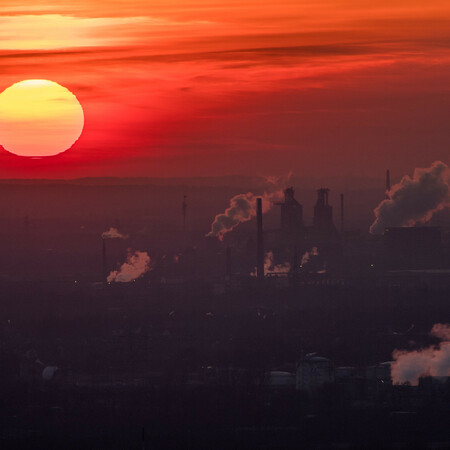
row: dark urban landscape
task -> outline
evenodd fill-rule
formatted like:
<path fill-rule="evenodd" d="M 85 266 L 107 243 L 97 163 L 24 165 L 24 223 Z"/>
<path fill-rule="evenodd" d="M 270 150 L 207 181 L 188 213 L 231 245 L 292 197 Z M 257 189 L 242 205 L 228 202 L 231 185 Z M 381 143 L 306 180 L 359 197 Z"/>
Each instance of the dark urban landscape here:
<path fill-rule="evenodd" d="M 0 450 L 450 450 L 450 34 L 450 2 L 446 0 L 0 0 Z"/>
<path fill-rule="evenodd" d="M 71 182 L 5 182 L 1 187 L 1 241 L 4 257 L 1 263 L 0 394 L 0 442 L 2 448 L 118 448 L 448 448 L 450 409 L 450 302 L 450 243 L 447 228 L 436 225 L 446 217 L 437 217 L 431 226 L 385 227 L 382 212 L 375 217 L 383 226 L 382 234 L 369 234 L 370 204 L 365 209 L 355 204 L 354 197 L 325 190 L 303 189 L 315 198 L 309 210 L 302 211 L 302 191 L 296 192 L 287 181 L 244 180 L 262 193 L 229 195 L 239 189 L 229 180 L 172 181 L 142 180 L 82 180 Z M 359 195 L 402 206 L 400 200 L 388 197 L 392 187 L 361 191 Z M 210 217 L 210 211 L 223 208 L 226 212 Z M 205 196 L 204 191 L 216 191 L 216 196 Z"/>

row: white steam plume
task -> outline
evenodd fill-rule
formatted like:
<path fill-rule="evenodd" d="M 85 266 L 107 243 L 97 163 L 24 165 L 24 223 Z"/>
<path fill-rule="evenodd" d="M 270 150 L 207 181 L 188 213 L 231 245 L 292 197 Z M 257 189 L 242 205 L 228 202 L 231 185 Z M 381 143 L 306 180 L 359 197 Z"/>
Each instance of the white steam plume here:
<path fill-rule="evenodd" d="M 109 230 L 106 231 L 102 233 L 102 239 L 128 239 L 129 235 L 125 235 L 119 232 L 117 228 L 113 227 L 110 227 Z"/>
<path fill-rule="evenodd" d="M 252 193 L 243 194 L 239 194 L 233 197 L 230 201 L 230 207 L 226 209 L 224 213 L 217 214 L 211 226 L 211 231 L 205 236 L 212 237 L 216 236 L 221 240 L 223 240 L 224 235 L 231 231 L 241 223 L 251 220 L 252 218 L 256 216 L 257 200 L 258 197 L 262 197 L 262 209 L 263 213 L 267 212 L 273 207 L 273 202 L 281 200 L 283 192 L 280 188 L 277 191 L 266 193 L 260 196 L 257 196 Z"/>
<path fill-rule="evenodd" d="M 147 252 L 136 251 L 136 252 L 128 254 L 126 262 L 122 264 L 119 270 L 112 271 L 107 278 L 107 282 L 130 282 L 135 280 L 139 278 L 145 274 L 150 268 L 150 258 Z"/>
<path fill-rule="evenodd" d="M 430 334 L 442 340 L 437 346 L 432 346 L 419 350 L 408 352 L 409 351 L 394 350 L 393 354 L 394 360 L 391 366 L 391 376 L 394 384 L 401 384 L 408 383 L 412 385 L 418 385 L 419 378 L 427 376 L 450 376 L 450 324 L 434 324 Z"/>
<path fill-rule="evenodd" d="M 286 186 L 293 174 L 290 171 L 286 177 L 278 177 L 272 176 L 266 177 L 266 181 L 270 186 L 267 191 L 262 195 L 256 195 L 250 192 L 245 194 L 239 194 L 233 197 L 230 201 L 230 206 L 223 213 L 216 215 L 211 227 L 211 231 L 205 236 L 212 237 L 216 236 L 222 241 L 225 234 L 231 231 L 241 223 L 251 220 L 257 214 L 256 207 L 257 203 L 256 198 L 262 197 L 262 209 L 264 214 L 272 208 L 274 202 L 282 201 L 283 197 L 283 186 Z"/>
<path fill-rule="evenodd" d="M 274 265 L 274 255 L 272 251 L 270 251 L 265 254 L 264 263 L 264 275 L 277 273 L 278 274 L 286 274 L 290 272 L 291 267 L 290 263 L 286 262 L 281 264 Z M 257 274 L 257 268 L 255 267 L 254 271 L 250 275 L 256 278 Z"/>
<path fill-rule="evenodd" d="M 404 226 L 413 226 L 419 223 L 425 223 L 429 221 L 435 213 L 449 206 L 449 181 L 450 179 L 448 166 L 442 162 L 437 161 L 432 164 L 430 168 L 416 168 L 412 178 L 407 175 L 403 177 L 400 182 L 392 187 L 388 194 L 389 198 L 381 202 L 374 211 L 376 218 L 369 230 L 373 234 L 383 234 L 385 227 Z"/>
<path fill-rule="evenodd" d="M 306 252 L 302 255 L 301 264 L 303 266 L 307 264 L 310 260 L 312 256 L 317 256 L 319 255 L 318 248 L 314 246 L 311 250 Z"/>

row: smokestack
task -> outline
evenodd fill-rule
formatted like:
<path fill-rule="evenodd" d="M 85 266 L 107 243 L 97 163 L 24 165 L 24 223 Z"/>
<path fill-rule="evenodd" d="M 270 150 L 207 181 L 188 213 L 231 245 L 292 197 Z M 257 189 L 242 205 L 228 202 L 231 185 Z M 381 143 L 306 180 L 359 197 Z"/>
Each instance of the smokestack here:
<path fill-rule="evenodd" d="M 263 235 L 263 230 L 262 207 L 262 198 L 258 197 L 257 199 L 257 266 L 257 278 L 260 280 L 264 280 L 264 258 Z"/>
<path fill-rule="evenodd" d="M 448 166 L 444 163 L 440 161 L 436 161 L 428 168 L 416 168 L 412 177 L 405 175 L 400 182 L 394 185 L 391 189 L 391 194 L 378 205 L 374 210 L 375 216 L 375 220 L 370 229 L 371 234 L 383 234 L 386 227 L 402 227 L 413 226 L 429 222 L 435 213 L 449 207 L 450 203 L 450 171 Z"/>
<path fill-rule="evenodd" d="M 344 231 L 344 195 L 342 192 L 340 195 L 341 217 L 341 232 L 343 235 Z"/>
<path fill-rule="evenodd" d="M 293 253 L 293 267 L 292 271 L 294 275 L 297 274 L 298 270 L 299 263 L 298 260 L 298 250 L 297 246 L 294 246 Z"/>
<path fill-rule="evenodd" d="M 229 278 L 231 277 L 232 267 L 232 251 L 231 247 L 227 247 L 226 250 L 226 277 Z"/>
<path fill-rule="evenodd" d="M 106 282 L 108 274 L 107 269 L 107 265 L 106 246 L 106 239 L 104 238 L 102 238 L 102 256 L 103 276 L 103 281 Z"/>
<path fill-rule="evenodd" d="M 28 279 L 30 272 L 32 268 L 30 264 L 31 261 L 29 257 L 30 251 L 30 242 L 31 244 L 29 229 L 29 216 L 27 215 L 24 219 L 24 226 L 23 247 L 23 252 L 22 252 L 24 260 L 23 259 L 22 265 L 25 279 Z"/>
<path fill-rule="evenodd" d="M 386 172 L 386 192 L 385 196 L 387 200 L 388 199 L 390 198 L 388 193 L 389 193 L 391 189 L 390 175 L 390 171 L 389 168 Z"/>

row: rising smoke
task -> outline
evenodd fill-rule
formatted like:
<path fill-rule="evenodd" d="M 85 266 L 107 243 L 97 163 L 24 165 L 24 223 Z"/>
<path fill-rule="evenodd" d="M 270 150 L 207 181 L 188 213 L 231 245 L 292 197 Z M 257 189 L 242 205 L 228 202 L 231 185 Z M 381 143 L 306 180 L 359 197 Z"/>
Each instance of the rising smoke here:
<path fill-rule="evenodd" d="M 129 235 L 125 235 L 119 232 L 117 228 L 111 227 L 106 231 L 102 233 L 102 239 L 128 239 Z"/>
<path fill-rule="evenodd" d="M 251 220 L 256 214 L 257 197 L 262 197 L 262 209 L 263 213 L 267 212 L 273 207 L 273 202 L 278 201 L 282 198 L 283 191 L 280 188 L 279 190 L 261 195 L 256 197 L 253 193 L 239 194 L 233 197 L 230 201 L 230 207 L 226 209 L 224 213 L 216 215 L 211 227 L 211 231 L 205 236 L 212 237 L 216 236 L 222 241 L 225 234 L 231 231 L 241 223 Z"/>
<path fill-rule="evenodd" d="M 255 217 L 257 212 L 256 207 L 258 197 L 262 197 L 262 209 L 264 214 L 272 208 L 274 202 L 281 201 L 283 197 L 283 186 L 287 185 L 292 175 L 291 171 L 286 177 L 266 177 L 266 181 L 271 187 L 262 195 L 257 196 L 250 192 L 245 194 L 239 194 L 233 197 L 230 201 L 230 206 L 223 213 L 216 215 L 211 227 L 211 231 L 205 236 L 212 237 L 217 237 L 222 241 L 225 234 L 231 231 L 241 223 L 248 221 Z"/>
<path fill-rule="evenodd" d="M 310 251 L 306 251 L 302 256 L 301 262 L 301 266 L 303 266 L 310 262 L 311 258 L 319 255 L 318 248 L 314 246 Z"/>
<path fill-rule="evenodd" d="M 450 376 L 450 324 L 439 324 L 434 325 L 430 333 L 433 336 L 442 340 L 438 345 L 429 347 L 419 350 L 409 352 L 400 350 L 394 350 L 393 355 L 394 360 L 391 366 L 391 376 L 394 384 L 401 384 L 408 383 L 412 385 L 418 385 L 419 378 L 427 376 Z"/>
<path fill-rule="evenodd" d="M 389 198 L 381 202 L 374 211 L 376 218 L 370 228 L 370 232 L 374 234 L 383 234 L 385 227 L 406 226 L 413 226 L 417 224 L 428 222 L 436 212 L 448 207 L 450 203 L 449 196 L 450 191 L 449 184 L 450 179 L 448 166 L 442 162 L 437 161 L 432 164 L 430 168 L 418 168 L 414 170 L 414 174 L 412 178 L 407 175 L 403 177 L 400 182 L 392 187 L 388 194 Z"/>
<path fill-rule="evenodd" d="M 280 264 L 274 265 L 274 255 L 272 251 L 270 251 L 265 254 L 264 263 L 264 275 L 271 274 L 286 274 L 290 272 L 291 268 L 291 264 L 287 262 Z M 250 275 L 254 277 L 258 276 L 257 275 L 257 268 L 255 267 L 254 271 Z"/>
<path fill-rule="evenodd" d="M 107 278 L 107 282 L 130 282 L 135 280 L 139 278 L 145 274 L 150 268 L 150 258 L 147 252 L 136 251 L 136 252 L 128 254 L 126 262 L 122 264 L 119 270 L 112 271 Z"/>

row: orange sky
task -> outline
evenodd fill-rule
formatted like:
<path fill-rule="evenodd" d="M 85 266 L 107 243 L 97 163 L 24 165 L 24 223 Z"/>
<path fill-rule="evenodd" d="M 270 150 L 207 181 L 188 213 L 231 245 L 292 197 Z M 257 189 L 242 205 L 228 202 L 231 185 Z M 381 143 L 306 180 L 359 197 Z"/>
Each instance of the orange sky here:
<path fill-rule="evenodd" d="M 74 0 L 70 1 L 2 0 L 0 7 L 0 91 L 22 79 L 50 79 L 70 89 L 84 106 L 85 131 L 70 152 L 40 160 L 28 160 L 0 151 L 0 177 L 159 176 L 221 175 L 225 174 L 278 175 L 292 170 L 298 175 L 315 173 L 319 177 L 340 174 L 376 175 L 389 167 L 400 175 L 418 165 L 427 166 L 436 158 L 448 162 L 450 135 L 448 128 L 450 89 L 450 2 L 444 1 L 288 0 L 275 1 L 157 0 Z"/>

